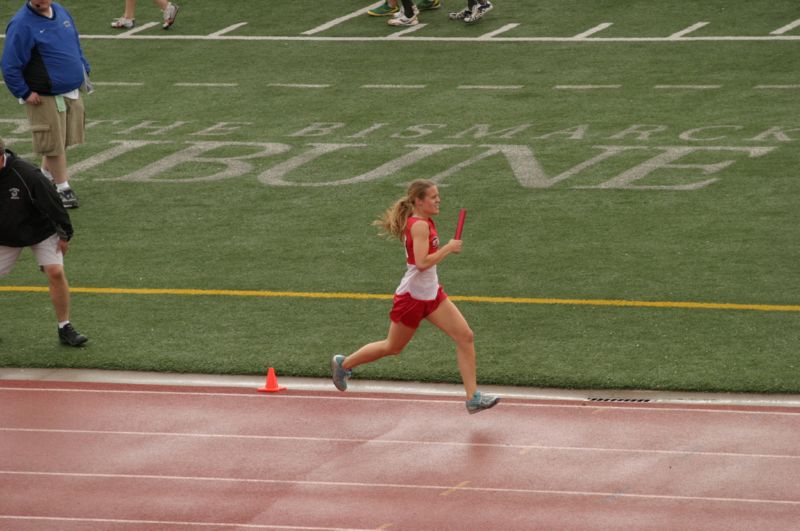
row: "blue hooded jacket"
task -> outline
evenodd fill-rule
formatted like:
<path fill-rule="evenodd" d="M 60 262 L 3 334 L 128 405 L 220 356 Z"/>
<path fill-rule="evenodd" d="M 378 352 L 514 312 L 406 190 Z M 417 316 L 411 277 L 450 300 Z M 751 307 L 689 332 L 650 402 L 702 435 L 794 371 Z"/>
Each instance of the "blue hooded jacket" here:
<path fill-rule="evenodd" d="M 90 66 L 84 56 L 80 45 L 78 32 L 70 13 L 55 1 L 52 5 L 53 17 L 49 18 L 39 14 L 27 2 L 16 14 L 7 25 L 5 41 L 2 57 L 2 70 L 5 83 L 12 94 L 17 98 L 26 99 L 34 91 L 42 95 L 54 95 L 63 94 L 81 87 L 85 80 L 85 74 L 90 73 Z"/>

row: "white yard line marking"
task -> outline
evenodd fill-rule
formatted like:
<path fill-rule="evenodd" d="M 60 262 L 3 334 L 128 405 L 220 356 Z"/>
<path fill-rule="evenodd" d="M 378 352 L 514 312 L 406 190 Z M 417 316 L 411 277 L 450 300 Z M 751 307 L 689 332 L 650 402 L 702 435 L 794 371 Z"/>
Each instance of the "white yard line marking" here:
<path fill-rule="evenodd" d="M 631 448 L 588 447 L 490 443 L 475 443 L 455 441 L 434 441 L 324 437 L 224 434 L 200 433 L 154 432 L 105 430 L 59 429 L 33 428 L 18 428 L 2 427 L 0 432 L 75 435 L 185 438 L 278 441 L 307 442 L 328 444 L 333 443 L 349 443 L 359 445 L 397 445 L 407 447 L 415 446 L 473 448 L 490 448 L 500 450 L 510 450 L 526 452 L 539 451 L 546 452 L 609 453 L 645 455 L 659 455 L 739 458 L 800 460 L 800 455 L 782 454 L 767 454 L 736 452 L 723 452 L 692 450 L 662 450 Z"/>
<path fill-rule="evenodd" d="M 359 88 L 372 89 L 423 89 L 427 86 L 423 84 L 412 85 L 391 84 L 364 84 Z"/>
<path fill-rule="evenodd" d="M 789 90 L 796 89 L 800 89 L 800 83 L 795 85 L 758 85 L 753 88 L 757 89 L 780 90 L 788 89 Z"/>
<path fill-rule="evenodd" d="M 241 22 L 236 24 L 235 24 L 222 29 L 216 32 L 209 34 L 208 37 L 218 37 L 235 30 L 248 24 L 245 22 Z"/>
<path fill-rule="evenodd" d="M 0 475 L 15 476 L 48 477 L 131 480 L 139 480 L 205 482 L 209 483 L 291 485 L 301 486 L 370 489 L 378 488 L 435 491 L 446 492 L 454 487 L 447 485 L 405 484 L 296 480 L 285 480 L 258 478 L 153 475 L 139 474 L 68 473 L 64 472 L 52 472 L 0 470 Z M 609 492 L 487 487 L 476 487 L 465 485 L 459 490 L 475 492 L 511 494 L 556 495 L 606 498 L 611 496 L 619 498 L 717 502 L 739 504 L 743 503 L 777 505 L 800 506 L 800 501 L 794 500 L 765 499 L 655 494 L 648 494 Z"/>
<path fill-rule="evenodd" d="M 463 90 L 518 90 L 524 88 L 524 85 L 459 85 L 456 89 Z"/>
<path fill-rule="evenodd" d="M 314 531 L 335 531 L 342 528 L 286 526 L 276 525 L 264 525 L 237 523 L 198 522 L 178 521 L 152 520 L 120 519 L 94 518 L 82 517 L 50 516 L 0 515 L 0 520 L 32 521 L 41 522 L 59 522 L 103 524 L 129 524 L 155 526 L 159 527 L 166 526 L 197 527 L 211 527 L 216 529 L 227 528 L 268 529 Z M 349 531 L 370 531 L 366 529 L 361 530 L 353 529 Z"/>
<path fill-rule="evenodd" d="M 421 23 L 414 26 L 408 27 L 404 30 L 393 33 L 385 37 L 387 39 L 396 39 L 408 34 L 419 30 L 425 27 L 427 24 Z"/>
<path fill-rule="evenodd" d="M 328 88 L 332 85 L 328 84 L 311 84 L 289 83 L 271 83 L 267 85 L 271 87 L 286 88 L 291 88 L 314 89 Z"/>
<path fill-rule="evenodd" d="M 0 392 L 16 392 L 67 393 L 153 395 L 199 397 L 259 399 L 264 400 L 263 395 L 253 393 L 247 394 L 239 393 L 159 391 L 145 390 L 45 388 L 16 388 L 0 386 Z M 800 416 L 800 410 L 789 412 L 782 411 L 688 408 L 676 406 L 659 407 L 641 406 L 632 407 L 603 405 L 603 410 L 622 410 L 630 413 L 645 412 L 685 412 L 709 414 L 727 414 L 757 416 Z M 341 394 L 320 396 L 310 395 L 284 395 L 276 394 L 269 398 L 276 400 L 284 399 L 291 400 L 330 400 L 378 402 L 393 402 L 420 403 L 444 405 L 451 407 L 453 403 L 463 404 L 463 400 L 436 400 L 420 398 L 382 397 L 367 397 Z M 572 404 L 548 403 L 509 403 L 505 402 L 503 408 L 563 408 L 587 410 L 584 402 Z"/>
<path fill-rule="evenodd" d="M 733 42 L 800 41 L 800 35 L 770 35 L 766 36 L 717 36 L 685 37 L 678 39 L 670 37 L 617 37 L 576 39 L 571 37 L 497 37 L 486 40 L 486 42 L 507 43 L 533 42 L 538 43 L 661 43 L 680 41 L 685 42 L 693 41 L 700 42 Z M 250 36 L 224 35 L 217 37 L 210 37 L 206 35 L 153 34 L 131 36 L 128 40 L 171 40 L 194 41 L 256 41 L 301 42 L 305 41 L 318 42 L 385 42 L 386 37 L 349 36 L 337 37 L 329 37 L 309 35 L 289 36 L 270 35 Z M 424 42 L 479 42 L 479 37 L 449 37 L 413 36 L 406 39 Z M 94 35 L 81 35 L 82 40 L 97 40 L 118 39 L 120 34 L 98 34 Z"/>
<path fill-rule="evenodd" d="M 781 35 L 790 31 L 800 26 L 800 19 L 798 19 L 782 27 L 770 32 L 770 35 Z"/>
<path fill-rule="evenodd" d="M 92 83 L 96 86 L 142 86 L 145 84 L 142 82 L 121 82 L 97 81 Z"/>
<path fill-rule="evenodd" d="M 487 40 L 492 38 L 498 35 L 506 32 L 519 26 L 519 23 L 511 23 L 505 25 L 498 29 L 488 33 L 481 35 L 477 40 Z"/>
<path fill-rule="evenodd" d="M 138 27 L 135 27 L 125 32 L 116 35 L 116 37 L 126 37 L 131 36 L 150 28 L 158 25 L 158 22 L 150 22 Z"/>
<path fill-rule="evenodd" d="M 573 39 L 583 39 L 603 30 L 613 25 L 613 23 L 606 22 L 598 25 L 592 28 L 574 36 Z"/>
<path fill-rule="evenodd" d="M 237 87 L 239 83 L 211 83 L 195 82 L 191 83 L 187 82 L 182 82 L 180 83 L 174 83 L 174 86 L 181 87 L 223 87 L 228 88 L 233 87 Z"/>
<path fill-rule="evenodd" d="M 613 89 L 619 89 L 623 86 L 618 84 L 616 85 L 557 85 L 552 88 L 559 90 L 580 90 Z"/>
<path fill-rule="evenodd" d="M 717 89 L 721 88 L 721 85 L 655 85 L 654 88 L 657 89 L 667 89 L 690 90 L 710 90 Z"/>
<path fill-rule="evenodd" d="M 698 22 L 693 25 L 686 28 L 669 36 L 668 39 L 673 40 L 679 39 L 686 35 L 695 31 L 709 24 L 708 22 Z"/>
<path fill-rule="evenodd" d="M 365 14 L 370 10 L 375 8 L 383 4 L 383 0 L 379 1 L 366 7 L 341 17 L 335 19 L 309 30 L 302 32 L 302 35 L 313 35 L 324 31 L 349 20 Z"/>

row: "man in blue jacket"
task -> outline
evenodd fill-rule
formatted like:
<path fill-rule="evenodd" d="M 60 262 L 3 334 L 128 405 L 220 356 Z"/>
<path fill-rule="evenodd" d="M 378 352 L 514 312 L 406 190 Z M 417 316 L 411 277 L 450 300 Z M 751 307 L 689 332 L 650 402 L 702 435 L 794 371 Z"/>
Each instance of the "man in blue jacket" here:
<path fill-rule="evenodd" d="M 9 273 L 19 258 L 24 247 L 31 248 L 42 270 L 48 278 L 50 296 L 59 324 L 58 333 L 61 343 L 75 347 L 83 345 L 88 339 L 74 329 L 70 321 L 70 290 L 64 270 L 64 255 L 69 248 L 69 242 L 73 234 L 73 228 L 69 216 L 53 186 L 35 166 L 19 158 L 12 152 L 4 148 L 4 141 L 0 138 L 0 277 Z"/>
<path fill-rule="evenodd" d="M 88 85 L 89 64 L 82 51 L 76 26 L 69 12 L 59 4 L 49 0 L 28 0 L 8 23 L 2 57 L 2 72 L 5 83 L 12 94 L 25 104 L 32 131 L 34 151 L 43 155 L 42 169 L 53 178 L 64 206 L 68 208 L 78 207 L 78 200 L 68 181 L 66 147 L 84 142 L 84 109 L 80 93 L 81 86 Z"/>

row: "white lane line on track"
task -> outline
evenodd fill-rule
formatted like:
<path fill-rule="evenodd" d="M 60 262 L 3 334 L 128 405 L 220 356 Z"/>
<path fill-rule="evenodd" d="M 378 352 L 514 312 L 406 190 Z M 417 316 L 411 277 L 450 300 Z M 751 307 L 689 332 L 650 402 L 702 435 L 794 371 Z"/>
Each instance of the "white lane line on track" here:
<path fill-rule="evenodd" d="M 672 450 L 562 446 L 516 444 L 476 443 L 453 441 L 430 441 L 408 440 L 293 436 L 196 433 L 99 430 L 31 428 L 16 428 L 2 427 L 0 432 L 11 433 L 57 434 L 66 435 L 88 435 L 144 437 L 172 437 L 179 438 L 249 440 L 306 442 L 327 444 L 334 443 L 345 443 L 361 445 L 372 444 L 378 445 L 429 446 L 487 448 L 530 452 L 531 451 L 619 453 L 626 454 L 689 456 L 736 458 L 800 460 L 800 455 L 747 453 L 741 452 L 722 452 L 691 450 Z"/>
<path fill-rule="evenodd" d="M 154 520 L 124 519 L 119 519 L 55 516 L 0 515 L 0 520 L 44 522 L 54 522 L 98 524 L 118 524 L 158 526 L 205 527 L 210 527 L 215 529 L 228 528 L 267 529 L 313 531 L 341 531 L 341 528 L 316 527 L 298 526 L 266 525 L 236 523 L 201 522 Z M 370 529 L 355 529 L 350 527 L 349 531 L 375 531 Z"/>
<path fill-rule="evenodd" d="M 110 394 L 153 395 L 229 398 L 288 400 L 322 400 L 394 402 L 440 404 L 450 406 L 463 403 L 463 399 L 442 399 L 438 400 L 419 398 L 382 397 L 358 396 L 354 394 L 348 396 L 341 393 L 322 396 L 317 395 L 273 394 L 269 397 L 255 393 L 248 394 L 238 393 L 195 392 L 140 390 L 81 389 L 59 388 L 12 388 L 0 386 L 0 392 L 53 392 L 76 393 Z M 800 416 L 800 410 L 790 412 L 762 410 L 746 410 L 705 408 L 701 405 L 693 408 L 673 406 L 654 407 L 638 405 L 634 406 L 618 406 L 604 405 L 599 407 L 604 410 L 620 410 L 633 413 L 638 411 L 647 412 L 673 412 L 677 411 L 707 414 L 720 414 L 786 416 Z M 501 402 L 502 407 L 531 408 L 564 408 L 590 410 L 597 409 L 588 407 L 585 402 L 570 404 L 548 403 L 517 403 Z"/>
<path fill-rule="evenodd" d="M 0 475 L 13 476 L 74 478 L 83 479 L 97 479 L 142 480 L 197 482 L 234 484 L 234 483 L 287 485 L 315 487 L 356 488 L 376 489 L 374 488 L 438 491 L 445 492 L 453 488 L 452 485 L 437 485 L 349 482 L 296 480 L 284 480 L 256 478 L 152 475 L 140 474 L 117 474 L 27 471 L 17 470 L 0 470 Z M 800 500 L 786 500 L 722 497 L 609 492 L 538 489 L 464 486 L 458 490 L 485 493 L 551 495 L 588 497 L 646 499 L 676 501 L 698 501 L 740 504 L 745 503 L 754 504 L 800 506 Z"/>

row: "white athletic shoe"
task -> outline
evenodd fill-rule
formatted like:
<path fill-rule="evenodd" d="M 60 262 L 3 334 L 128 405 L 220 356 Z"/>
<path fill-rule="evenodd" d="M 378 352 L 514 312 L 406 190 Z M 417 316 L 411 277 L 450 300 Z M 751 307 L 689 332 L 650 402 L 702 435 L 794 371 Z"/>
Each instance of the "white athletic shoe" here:
<path fill-rule="evenodd" d="M 476 2 L 472 7 L 470 11 L 464 18 L 464 22 L 470 24 L 478 21 L 485 13 L 488 9 L 485 11 L 481 9 L 481 2 Z"/>
<path fill-rule="evenodd" d="M 122 17 L 112 20 L 111 27 L 117 29 L 132 29 L 135 25 L 135 19 L 129 19 Z"/>
<path fill-rule="evenodd" d="M 469 7 L 465 7 L 465 8 L 457 12 L 453 12 L 449 13 L 449 19 L 454 20 L 464 20 L 467 16 L 471 14 L 471 11 Z"/>
<path fill-rule="evenodd" d="M 179 5 L 169 2 L 167 6 L 163 12 L 163 23 L 162 27 L 166 30 L 170 28 L 174 23 L 179 9 Z"/>
<path fill-rule="evenodd" d="M 408 18 L 403 14 L 400 16 L 395 16 L 388 20 L 388 25 L 393 26 L 414 26 L 419 24 L 419 22 L 416 14 L 411 17 L 412 18 Z"/>

